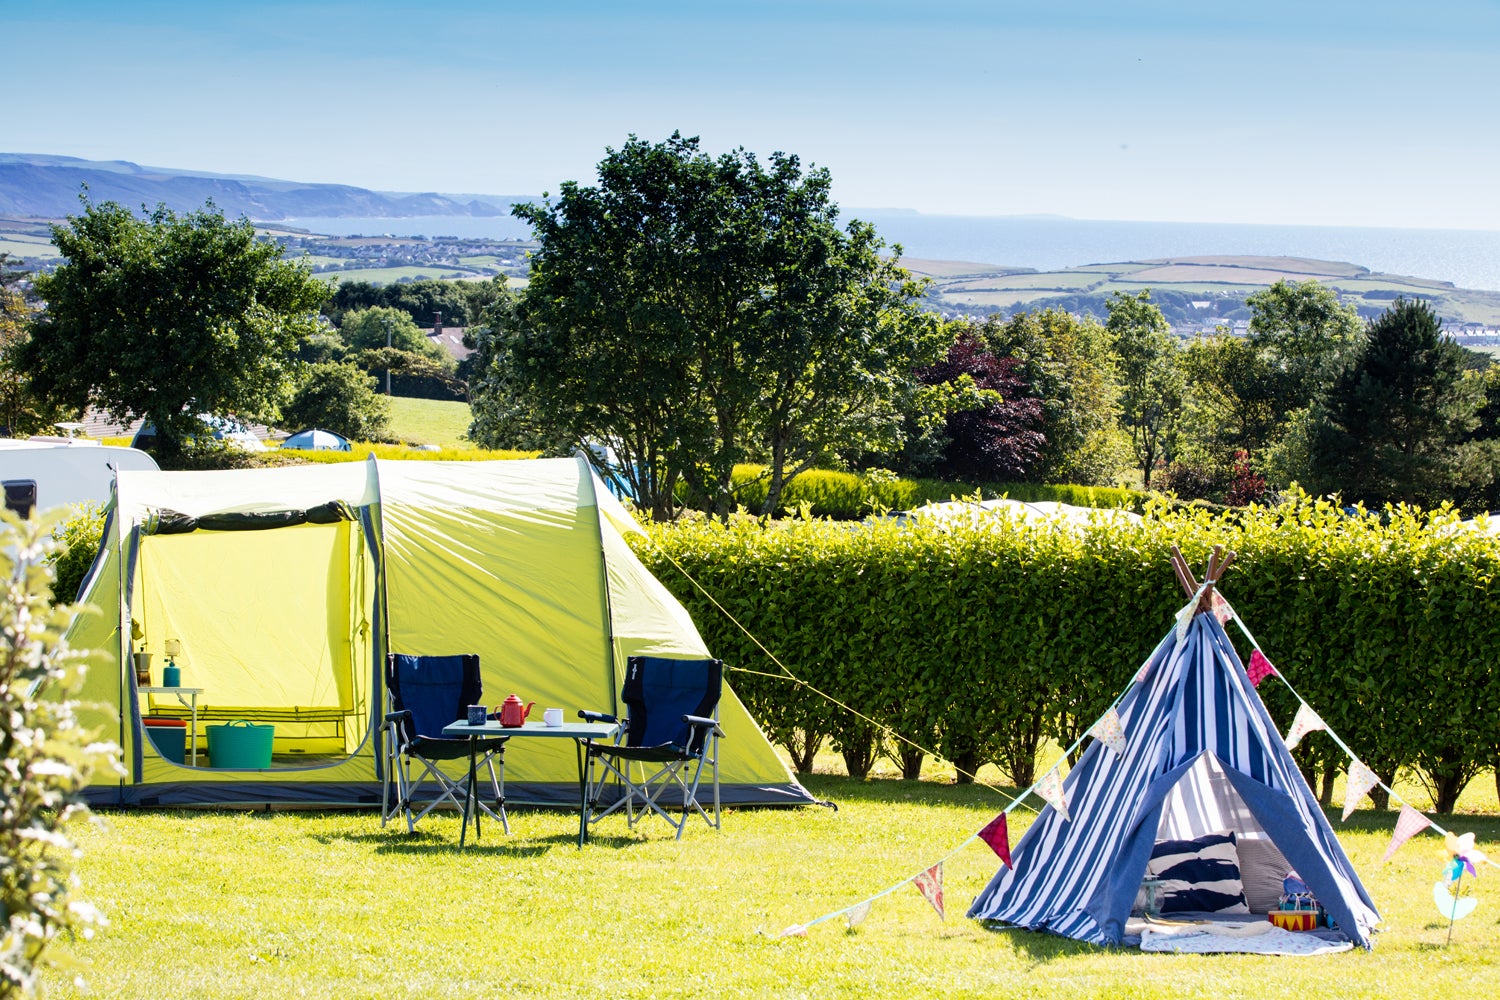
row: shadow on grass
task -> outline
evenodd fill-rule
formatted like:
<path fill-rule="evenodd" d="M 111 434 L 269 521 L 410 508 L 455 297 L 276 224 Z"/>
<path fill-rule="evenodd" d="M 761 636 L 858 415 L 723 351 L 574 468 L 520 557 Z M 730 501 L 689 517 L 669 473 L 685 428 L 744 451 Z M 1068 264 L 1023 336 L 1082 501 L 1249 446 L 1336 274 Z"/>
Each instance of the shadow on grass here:
<path fill-rule="evenodd" d="M 837 803 L 854 802 L 874 804 L 914 804 L 950 806 L 997 810 L 1006 807 L 1020 790 L 1004 786 L 993 787 L 976 784 L 960 785 L 937 781 L 888 778 L 855 779 L 840 775 L 808 774 L 797 776 L 797 780 L 816 797 Z"/>

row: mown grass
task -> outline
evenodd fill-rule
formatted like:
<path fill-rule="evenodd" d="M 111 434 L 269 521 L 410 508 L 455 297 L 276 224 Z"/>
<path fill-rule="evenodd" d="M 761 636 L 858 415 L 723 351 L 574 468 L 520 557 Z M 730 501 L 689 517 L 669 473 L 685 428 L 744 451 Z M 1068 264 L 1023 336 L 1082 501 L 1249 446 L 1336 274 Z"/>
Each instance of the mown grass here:
<path fill-rule="evenodd" d="M 466 436 L 473 415 L 467 402 L 399 397 L 390 397 L 390 435 L 398 440 L 418 444 L 428 444 L 454 448 L 474 448 Z"/>
<path fill-rule="evenodd" d="M 988 849 L 971 844 L 945 865 L 948 918 L 942 922 L 909 886 L 883 898 L 856 932 L 830 920 L 800 939 L 777 939 L 780 930 L 855 902 L 906 878 L 950 850 L 991 817 L 1005 800 L 987 787 L 813 775 L 808 788 L 840 809 L 733 810 L 718 835 L 700 826 L 675 843 L 660 823 L 631 836 L 614 820 L 581 852 L 574 846 L 575 818 L 563 813 L 515 809 L 509 838 L 487 825 L 483 839 L 460 851 L 456 816 L 432 816 L 415 838 L 381 826 L 370 813 L 119 812 L 83 836 L 82 890 L 112 921 L 96 940 L 66 945 L 66 954 L 84 960 L 91 995 L 115 997 L 420 997 L 443 996 L 1098 997 L 1488 997 L 1500 993 L 1500 878 L 1479 879 L 1480 910 L 1458 925 L 1450 948 L 1430 894 L 1440 868 L 1436 837 L 1421 835 L 1386 865 L 1380 864 L 1395 815 L 1364 810 L 1336 829 L 1386 920 L 1375 949 L 1316 959 L 1168 956 L 1092 947 L 1043 934 L 985 929 L 961 914 L 996 869 Z M 1500 837 L 1500 818 L 1463 815 L 1452 822 L 1490 846 Z M 81 992 L 57 975 L 49 996 L 74 997 Z M 1013 839 L 1026 825 L 1025 810 L 1013 814 Z"/>

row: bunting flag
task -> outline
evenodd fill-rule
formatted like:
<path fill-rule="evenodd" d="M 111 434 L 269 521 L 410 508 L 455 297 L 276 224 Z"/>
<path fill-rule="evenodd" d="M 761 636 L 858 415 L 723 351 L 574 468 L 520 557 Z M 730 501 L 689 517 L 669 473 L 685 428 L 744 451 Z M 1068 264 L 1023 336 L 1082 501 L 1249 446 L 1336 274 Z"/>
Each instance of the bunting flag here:
<path fill-rule="evenodd" d="M 945 919 L 942 877 L 942 862 L 939 863 L 913 877 L 912 882 L 925 899 L 933 906 L 941 919 Z"/>
<path fill-rule="evenodd" d="M 1177 642 L 1180 643 L 1185 640 L 1188 629 L 1197 612 L 1198 598 L 1195 594 L 1194 598 L 1177 613 L 1175 633 Z"/>
<path fill-rule="evenodd" d="M 1304 702 L 1298 709 L 1291 726 L 1285 738 L 1286 747 L 1290 750 L 1298 746 L 1304 736 L 1314 731 L 1327 730 L 1326 723 Z"/>
<path fill-rule="evenodd" d="M 779 938 L 798 937 L 806 937 L 808 933 L 808 927 L 804 924 L 793 924 L 784 929 L 778 936 Z"/>
<path fill-rule="evenodd" d="M 1057 768 L 1055 767 L 1038 780 L 1034 788 L 1037 795 L 1052 806 L 1064 820 L 1070 819 L 1066 800 Z"/>
<path fill-rule="evenodd" d="M 1009 868 L 1013 867 L 1008 839 L 1008 824 L 1006 812 L 1002 812 L 978 832 L 977 836 L 993 850 L 1005 867 Z"/>
<path fill-rule="evenodd" d="M 873 900 L 866 900 L 847 910 L 845 915 L 848 927 L 853 930 L 870 914 Z"/>
<path fill-rule="evenodd" d="M 1126 748 L 1126 740 L 1121 720 L 1115 708 L 1111 706 L 1104 715 L 1090 729 L 1089 734 L 1111 749 L 1118 756 L 1123 756 Z"/>
<path fill-rule="evenodd" d="M 1141 667 L 1138 671 L 1134 679 L 1135 683 L 1139 684 L 1144 682 L 1149 674 L 1152 661 L 1148 659 Z"/>
<path fill-rule="evenodd" d="M 1423 814 L 1403 803 L 1393 834 L 1392 839 L 1382 859 L 1383 863 L 1390 861 L 1399 847 L 1421 830 L 1431 825 L 1431 821 Z"/>
<path fill-rule="evenodd" d="M 1257 687 L 1265 677 L 1275 674 L 1276 670 L 1262 652 L 1258 648 L 1252 651 L 1249 663 L 1247 667 L 1247 674 L 1253 686 Z"/>
<path fill-rule="evenodd" d="M 1346 822 L 1356 809 L 1361 799 L 1379 783 L 1379 779 L 1372 770 L 1356 759 L 1351 761 L 1346 780 L 1346 792 L 1342 819 Z"/>
<path fill-rule="evenodd" d="M 1221 595 L 1217 589 L 1212 591 L 1211 602 L 1212 612 L 1222 626 L 1235 616 L 1235 612 L 1228 602 Z"/>

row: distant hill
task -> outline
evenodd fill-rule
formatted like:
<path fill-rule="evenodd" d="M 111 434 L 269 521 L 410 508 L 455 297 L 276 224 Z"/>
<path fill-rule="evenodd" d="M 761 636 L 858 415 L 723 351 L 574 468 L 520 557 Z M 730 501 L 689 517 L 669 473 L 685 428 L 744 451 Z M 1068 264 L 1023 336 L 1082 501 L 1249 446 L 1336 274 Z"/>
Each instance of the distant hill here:
<path fill-rule="evenodd" d="M 1170 323 L 1182 333 L 1221 327 L 1242 330 L 1251 316 L 1244 297 L 1279 280 L 1300 281 L 1315 280 L 1337 292 L 1341 300 L 1367 318 L 1380 314 L 1397 296 L 1426 300 L 1450 326 L 1500 327 L 1500 293 L 1458 288 L 1451 282 L 1375 272 L 1355 264 L 1290 257 L 1242 256 L 1197 256 L 1095 264 L 1049 272 L 979 263 L 903 258 L 902 263 L 916 275 L 931 279 L 927 301 L 943 312 L 973 314 L 1052 308 L 1104 318 L 1112 293 L 1132 294 L 1147 289 Z"/>
<path fill-rule="evenodd" d="M 132 208 L 163 203 L 180 213 L 198 208 L 210 199 L 231 218 L 241 216 L 267 221 L 306 216 L 321 217 L 504 216 L 513 202 L 538 200 L 530 196 L 456 196 L 433 193 L 378 192 L 347 185 L 303 183 L 244 175 L 228 175 L 138 165 L 124 161 L 96 161 L 42 154 L 0 153 L 0 215 L 59 217 L 78 212 L 80 191 L 85 184 L 93 202 L 115 201 Z"/>

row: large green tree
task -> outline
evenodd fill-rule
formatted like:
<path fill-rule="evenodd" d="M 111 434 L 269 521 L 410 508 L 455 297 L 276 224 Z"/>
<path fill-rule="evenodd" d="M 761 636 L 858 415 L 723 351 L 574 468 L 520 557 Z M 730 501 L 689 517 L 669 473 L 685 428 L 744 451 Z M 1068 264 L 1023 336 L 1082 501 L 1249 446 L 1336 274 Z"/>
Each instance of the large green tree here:
<path fill-rule="evenodd" d="M 384 433 L 389 423 L 390 400 L 375 393 L 376 379 L 354 364 L 347 362 L 319 362 L 308 366 L 303 381 L 282 412 L 287 425 L 300 429 L 317 428 L 329 430 L 354 440 L 376 440 Z"/>
<path fill-rule="evenodd" d="M 250 221 L 229 222 L 212 204 L 183 216 L 161 206 L 143 218 L 116 203 L 85 203 L 83 212 L 51 230 L 64 262 L 51 274 L 38 276 L 35 288 L 47 304 L 24 354 L 36 388 L 47 398 L 72 407 L 98 406 L 122 421 L 144 415 L 156 425 L 158 459 L 171 464 L 199 428 L 198 413 L 229 412 L 255 419 L 273 419 L 295 385 L 298 341 L 318 329 L 316 310 L 329 292 L 302 264 L 285 261 L 277 244 L 259 240 Z"/>
<path fill-rule="evenodd" d="M 1168 444 L 1181 410 L 1184 379 L 1178 360 L 1180 348 L 1160 310 L 1151 303 L 1149 289 L 1135 294 L 1114 293 L 1109 300 L 1106 327 L 1112 338 L 1113 351 L 1120 384 L 1120 423 L 1129 434 L 1144 484 L 1150 486 L 1152 470 Z"/>
<path fill-rule="evenodd" d="M 9 435 L 19 436 L 45 429 L 54 421 L 62 418 L 57 408 L 38 398 L 33 391 L 25 357 L 30 335 L 31 310 L 16 286 L 25 273 L 14 266 L 8 254 L 0 253 L 0 430 Z"/>
<path fill-rule="evenodd" d="M 1034 476 L 1041 481 L 1092 484 L 1111 484 L 1116 474 L 1129 466 L 1129 450 L 1118 431 L 1119 391 L 1108 331 L 1098 321 L 1052 308 L 1018 313 L 1003 321 L 992 315 L 983 326 L 984 341 L 997 356 L 1017 359 L 1022 364 L 1019 372 L 1043 407 L 1043 432 L 1048 440 Z"/>
<path fill-rule="evenodd" d="M 681 486 L 692 503 L 722 513 L 734 505 L 730 474 L 736 463 L 759 457 L 771 466 L 766 509 L 774 509 L 786 477 L 842 447 L 871 451 L 895 441 L 903 422 L 896 402 L 914 381 L 914 368 L 940 358 L 947 345 L 941 323 L 915 306 L 922 287 L 897 266 L 871 227 L 857 221 L 840 228 L 827 170 L 803 170 L 796 156 L 776 153 L 764 164 L 742 149 L 713 158 L 699 151 L 698 140 L 675 135 L 661 143 L 634 138 L 600 162 L 598 186 L 566 182 L 556 203 L 516 206 L 514 214 L 532 224 L 538 241 L 526 294 L 486 335 L 501 339 L 484 353 L 508 372 L 479 372 L 480 387 L 507 387 L 509 401 L 523 394 L 541 422 L 579 445 L 609 448 L 617 475 L 655 518 L 674 514 Z"/>
<path fill-rule="evenodd" d="M 1261 391 L 1269 395 L 1273 425 L 1282 424 L 1293 411 L 1306 408 L 1334 376 L 1341 365 L 1358 347 L 1364 326 L 1354 308 L 1340 304 L 1337 293 L 1313 280 L 1302 282 L 1282 280 L 1263 290 L 1252 294 L 1245 299 L 1252 312 L 1248 340 L 1271 377 Z"/>
<path fill-rule="evenodd" d="M 1375 505 L 1391 502 L 1435 503 L 1450 498 L 1467 484 L 1491 478 L 1487 449 L 1479 442 L 1465 440 L 1476 426 L 1484 397 L 1480 381 L 1465 377 L 1466 356 L 1462 348 L 1443 335 L 1438 317 L 1425 302 L 1400 299 L 1369 324 L 1358 354 L 1332 382 L 1320 403 L 1313 408 L 1309 461 L 1315 492 L 1341 492 L 1345 499 Z"/>

